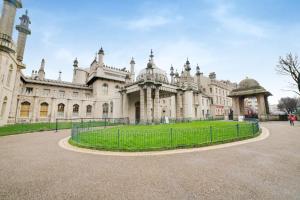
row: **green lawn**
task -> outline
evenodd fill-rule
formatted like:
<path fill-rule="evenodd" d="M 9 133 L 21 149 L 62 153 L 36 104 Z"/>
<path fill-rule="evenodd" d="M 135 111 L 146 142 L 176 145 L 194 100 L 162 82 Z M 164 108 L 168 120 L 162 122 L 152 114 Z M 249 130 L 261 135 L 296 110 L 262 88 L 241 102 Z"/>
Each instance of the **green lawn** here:
<path fill-rule="evenodd" d="M 258 127 L 249 123 L 243 123 L 219 121 L 195 121 L 197 122 L 182 123 L 163 125 L 149 125 L 123 126 L 103 129 L 89 128 L 80 128 L 72 130 L 72 138 L 70 139 L 70 143 L 77 146 L 102 150 L 125 151 L 142 151 L 179 148 L 194 147 L 226 142 L 252 137 L 258 134 Z"/>
<path fill-rule="evenodd" d="M 44 131 L 55 130 L 56 128 L 56 123 L 24 123 L 22 124 L 16 124 L 8 125 L 0 127 L 0 136 L 12 135 L 17 134 L 28 133 L 33 132 Z M 63 123 L 59 123 L 58 126 L 59 129 L 69 129 L 72 127 L 72 123 L 70 122 L 67 122 Z"/>
<path fill-rule="evenodd" d="M 33 123 L 13 124 L 0 127 L 0 136 L 19 134 L 35 132 L 44 131 L 56 130 L 56 123 L 49 122 L 47 123 Z M 58 130 L 65 129 L 71 129 L 73 124 L 81 124 L 84 126 L 94 127 L 96 126 L 98 127 L 105 126 L 105 122 L 103 121 L 90 121 L 86 120 L 82 124 L 80 120 L 76 122 L 69 121 L 65 122 L 58 122 L 57 127 Z M 115 125 L 115 124 L 107 122 L 106 121 L 106 125 L 109 126 Z"/>

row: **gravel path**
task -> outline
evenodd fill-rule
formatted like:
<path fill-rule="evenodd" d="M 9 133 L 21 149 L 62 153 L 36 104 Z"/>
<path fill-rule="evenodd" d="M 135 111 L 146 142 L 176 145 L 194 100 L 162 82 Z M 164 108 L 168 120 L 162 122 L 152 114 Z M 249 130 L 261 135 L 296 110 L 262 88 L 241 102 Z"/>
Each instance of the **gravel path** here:
<path fill-rule="evenodd" d="M 289 127 L 287 122 L 269 122 L 262 125 L 270 130 L 271 135 L 265 140 L 253 143 L 216 150 L 171 155 L 139 157 L 119 157 L 85 154 L 64 150 L 57 145 L 58 141 L 68 135 L 69 131 L 63 131 L 58 133 L 50 132 L 37 133 L 4 137 L 0 137 L 0 199 L 11 199 L 15 200 L 24 199 L 56 199 L 81 199 L 88 200 L 95 199 L 99 200 L 108 199 L 164 199 L 280 199 L 300 199 L 300 122 L 294 127 Z"/>

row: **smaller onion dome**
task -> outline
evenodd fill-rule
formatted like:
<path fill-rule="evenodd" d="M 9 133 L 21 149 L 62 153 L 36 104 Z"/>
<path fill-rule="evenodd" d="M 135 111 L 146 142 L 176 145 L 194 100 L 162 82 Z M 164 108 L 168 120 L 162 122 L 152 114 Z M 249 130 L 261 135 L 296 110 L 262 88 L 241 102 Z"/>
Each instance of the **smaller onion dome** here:
<path fill-rule="evenodd" d="M 136 64 L 133 57 L 132 58 L 130 62 L 130 64 Z"/>
<path fill-rule="evenodd" d="M 102 47 L 101 47 L 98 53 L 99 54 L 104 55 L 104 51 Z"/>
<path fill-rule="evenodd" d="M 196 75 L 199 76 L 200 74 L 200 68 L 198 64 L 197 63 L 196 71 Z"/>
<path fill-rule="evenodd" d="M 173 66 L 171 64 L 170 72 L 171 70 L 170 75 L 170 76 L 174 76 L 175 75 Z"/>
<path fill-rule="evenodd" d="M 153 64 L 149 59 L 149 62 L 147 64 L 147 68 L 149 69 L 153 68 Z"/>
<path fill-rule="evenodd" d="M 78 67 L 78 61 L 76 57 L 73 64 L 74 67 Z"/>

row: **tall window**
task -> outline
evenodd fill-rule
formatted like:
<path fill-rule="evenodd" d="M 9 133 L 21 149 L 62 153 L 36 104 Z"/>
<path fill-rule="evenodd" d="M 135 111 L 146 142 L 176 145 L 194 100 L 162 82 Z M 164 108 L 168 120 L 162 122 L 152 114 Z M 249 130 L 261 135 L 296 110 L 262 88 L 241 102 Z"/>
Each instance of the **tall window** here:
<path fill-rule="evenodd" d="M 1 116 L 0 117 L 3 117 L 6 111 L 7 101 L 7 97 L 5 97 L 2 105 L 1 112 Z"/>
<path fill-rule="evenodd" d="M 113 113 L 113 102 L 111 100 L 110 105 L 110 112 Z"/>
<path fill-rule="evenodd" d="M 79 105 L 78 104 L 74 104 L 73 107 L 73 116 L 78 116 L 79 112 Z"/>
<path fill-rule="evenodd" d="M 8 74 L 7 79 L 7 86 L 10 86 L 11 82 L 11 80 L 13 72 L 13 67 L 14 66 L 10 65 Z"/>
<path fill-rule="evenodd" d="M 45 102 L 41 104 L 40 109 L 40 117 L 43 118 L 47 117 L 48 113 L 48 105 L 49 107 L 48 103 Z"/>
<path fill-rule="evenodd" d="M 58 110 L 58 115 L 59 117 L 63 117 L 64 115 L 64 113 L 65 105 L 61 103 L 62 104 L 58 104 L 58 108 L 57 112 Z"/>
<path fill-rule="evenodd" d="M 102 88 L 103 90 L 103 94 L 107 95 L 108 93 L 108 84 L 106 83 L 104 83 L 102 87 L 104 88 Z"/>
<path fill-rule="evenodd" d="M 92 106 L 91 105 L 87 105 L 86 110 L 86 115 L 89 116 L 92 114 Z"/>
<path fill-rule="evenodd" d="M 22 103 L 21 104 L 20 117 L 24 118 L 28 118 L 29 117 L 30 109 L 30 103 L 28 102 L 24 102 Z"/>
<path fill-rule="evenodd" d="M 104 103 L 103 106 L 103 118 L 107 118 L 108 116 L 109 104 L 108 103 Z"/>

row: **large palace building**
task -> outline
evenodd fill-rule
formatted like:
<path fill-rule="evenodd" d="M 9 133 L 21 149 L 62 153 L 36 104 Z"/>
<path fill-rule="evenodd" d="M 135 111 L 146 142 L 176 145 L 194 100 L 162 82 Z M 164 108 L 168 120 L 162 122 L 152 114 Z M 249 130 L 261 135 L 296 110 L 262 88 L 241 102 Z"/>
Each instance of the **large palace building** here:
<path fill-rule="evenodd" d="M 20 19 L 20 24 L 15 27 L 18 32 L 17 44 L 12 40 L 16 10 L 22 7 L 21 0 L 4 0 L 0 25 L 0 125 L 11 123 L 54 121 L 61 118 L 67 119 L 76 118 L 128 118 L 131 123 L 155 123 L 166 117 L 181 120 L 205 119 L 211 117 L 229 116 L 232 106 L 232 100 L 228 95 L 232 90 L 237 88 L 237 84 L 226 81 L 216 80 L 216 73 L 210 73 L 208 77 L 204 76 L 199 66 L 195 66 L 196 74 L 191 74 L 191 63 L 187 60 L 184 65 L 184 70 L 179 74 L 172 66 L 169 75 L 155 64 L 153 51 L 151 51 L 149 60 L 144 69 L 136 76 L 135 71 L 135 62 L 133 57 L 130 62 L 129 70 L 108 66 L 104 60 L 105 51 L 101 48 L 90 66 L 82 67 L 76 58 L 73 64 L 73 82 L 62 81 L 60 75 L 57 80 L 46 79 L 45 70 L 46 65 L 44 58 L 38 71 L 33 71 L 31 76 L 24 75 L 23 71 L 26 67 L 23 60 L 27 36 L 31 34 L 29 17 L 27 11 Z"/>

